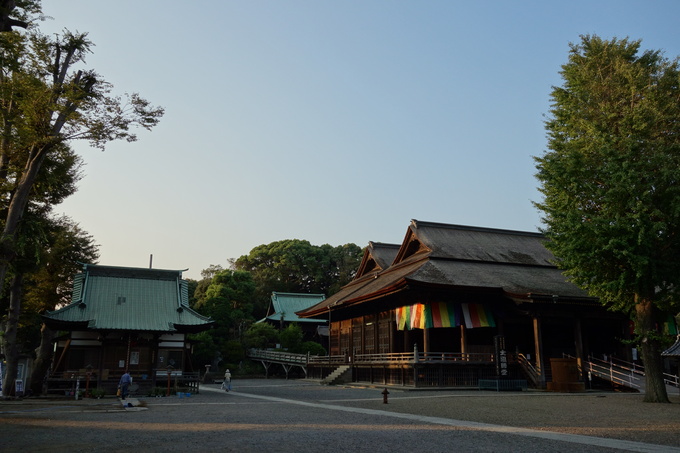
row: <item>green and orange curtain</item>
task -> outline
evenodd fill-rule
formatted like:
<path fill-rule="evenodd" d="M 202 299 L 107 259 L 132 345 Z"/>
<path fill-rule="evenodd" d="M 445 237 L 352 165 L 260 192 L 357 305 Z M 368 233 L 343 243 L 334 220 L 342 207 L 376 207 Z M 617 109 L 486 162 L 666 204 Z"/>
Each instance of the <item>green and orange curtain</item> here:
<path fill-rule="evenodd" d="M 495 327 L 495 322 L 492 312 L 481 304 L 471 303 L 457 303 L 438 302 L 427 304 L 417 304 L 400 307 L 395 310 L 396 314 L 397 330 L 405 330 L 431 328 L 436 328 L 457 327 L 464 324 L 467 328 L 488 327 Z"/>

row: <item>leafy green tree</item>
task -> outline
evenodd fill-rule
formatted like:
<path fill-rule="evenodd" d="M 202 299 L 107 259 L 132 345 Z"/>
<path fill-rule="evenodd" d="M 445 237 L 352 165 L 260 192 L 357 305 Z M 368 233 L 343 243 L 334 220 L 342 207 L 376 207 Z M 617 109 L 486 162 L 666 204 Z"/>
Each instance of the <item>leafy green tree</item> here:
<path fill-rule="evenodd" d="M 8 295 L 0 301 L 1 306 L 8 309 L 8 316 L 3 318 L 4 332 L 2 345 L 7 359 L 7 372 L 3 389 L 11 390 L 10 384 L 14 382 L 16 365 L 19 353 L 36 349 L 37 356 L 32 369 L 31 385 L 33 390 L 39 394 L 42 390 L 43 378 L 51 361 L 53 350 L 52 340 L 57 333 L 46 328 L 42 323 L 40 314 L 46 310 L 52 310 L 70 301 L 73 277 L 82 262 L 95 262 L 98 257 L 98 248 L 93 239 L 68 217 L 45 216 L 31 209 L 23 221 L 18 250 L 19 253 L 13 264 Z"/>
<path fill-rule="evenodd" d="M 677 313 L 680 288 L 680 94 L 680 76 L 677 59 L 669 60 L 659 51 L 640 51 L 641 41 L 611 39 L 604 40 L 596 36 L 582 36 L 580 43 L 571 45 L 567 63 L 562 68 L 563 86 L 553 88 L 551 114 L 546 123 L 549 150 L 536 160 L 543 201 L 535 204 L 543 213 L 544 231 L 549 241 L 547 245 L 571 279 L 611 308 L 628 314 L 635 323 L 635 329 L 646 370 L 646 391 L 644 400 L 648 402 L 668 402 L 662 374 L 663 339 L 656 327 L 669 313 Z"/>
<path fill-rule="evenodd" d="M 13 256 L 19 224 L 31 198 L 32 191 L 47 159 L 65 144 L 78 139 L 87 139 L 92 146 L 103 149 L 108 142 L 119 139 L 137 140 L 131 128 L 138 126 L 149 129 L 156 125 L 163 113 L 163 109 L 154 107 L 137 94 L 129 95 L 126 100 L 111 95 L 111 86 L 93 70 L 76 69 L 91 50 L 92 44 L 87 38 L 87 33 L 66 33 L 51 39 L 42 35 L 35 29 L 30 27 L 27 33 L 8 32 L 0 33 L 0 180 L 9 201 L 0 238 L 0 281 L 4 280 L 4 276 Z"/>
<path fill-rule="evenodd" d="M 231 368 L 233 373 L 237 369 L 246 356 L 244 346 L 242 342 L 238 340 L 230 340 L 226 342 L 224 350 L 224 355 L 226 364 L 223 368 Z"/>
<path fill-rule="evenodd" d="M 42 385 L 54 353 L 53 342 L 57 332 L 47 328 L 38 315 L 46 310 L 53 310 L 71 301 L 74 275 L 81 269 L 81 263 L 96 263 L 99 257 L 98 246 L 91 235 L 82 229 L 67 216 L 49 218 L 49 230 L 46 244 L 42 250 L 42 255 L 36 271 L 28 274 L 26 278 L 22 312 L 26 320 L 22 329 L 25 337 L 29 335 L 37 339 L 38 343 L 25 338 L 23 344 L 35 349 L 36 355 L 31 374 L 31 388 L 36 395 L 42 392 Z"/>
<path fill-rule="evenodd" d="M 22 279 L 24 275 L 23 264 L 15 262 L 27 258 L 21 249 L 25 239 L 27 210 L 36 204 L 41 193 L 58 194 L 58 183 L 40 187 L 40 183 L 51 182 L 49 163 L 58 163 L 71 141 L 81 139 L 100 149 L 113 140 L 136 141 L 135 127 L 150 129 L 158 123 L 164 110 L 153 106 L 135 93 L 122 98 L 111 94 L 112 86 L 92 70 L 79 68 L 92 47 L 86 33 L 64 32 L 61 36 L 49 37 L 41 35 L 35 25 L 41 10 L 39 1 L 19 0 L 0 3 L 0 110 L 0 199 L 2 203 L 0 214 L 0 289 L 4 290 L 4 282 L 9 270 L 13 270 L 6 337 L 15 336 L 21 310 Z M 7 368 L 9 376 L 16 372 L 16 348 L 12 346 Z M 13 20 L 24 21 L 28 30 L 20 33 L 12 30 L 16 24 Z M 59 196 L 68 195 L 68 189 Z"/>
<path fill-rule="evenodd" d="M 297 352 L 302 353 L 300 354 L 305 354 L 309 353 L 310 355 L 319 356 L 325 356 L 327 353 L 326 349 L 318 342 L 311 341 L 307 341 L 302 343 L 299 347 Z"/>
<path fill-rule="evenodd" d="M 76 191 L 76 184 L 80 177 L 81 160 L 68 146 L 61 144 L 46 159 L 44 165 L 45 171 L 38 175 L 32 191 L 32 195 L 21 223 L 17 231 L 11 266 L 9 270 L 10 278 L 4 292 L 5 297 L 0 298 L 0 306 L 3 310 L 7 307 L 7 316 L 0 318 L 0 322 L 4 326 L 0 344 L 7 360 L 7 372 L 4 380 L 10 383 L 14 382 L 19 353 L 34 349 L 42 337 L 45 342 L 38 351 L 39 355 L 32 371 L 44 371 L 52 352 L 50 343 L 53 332 L 48 330 L 38 331 L 41 322 L 39 312 L 45 309 L 53 309 L 52 301 L 54 297 L 46 297 L 40 304 L 25 306 L 27 298 L 23 288 L 36 289 L 35 274 L 47 266 L 53 267 L 49 272 L 57 280 L 64 275 L 56 272 L 54 262 L 67 258 L 66 254 L 50 263 L 50 257 L 56 253 L 55 248 L 64 252 L 60 237 L 69 225 L 67 219 L 52 217 L 51 208 Z M 2 392 L 11 392 L 11 386 L 5 385 Z M 7 207 L 6 200 L 1 200 L 0 206 Z M 76 240 L 76 236 L 69 236 L 69 240 Z M 67 282 L 71 279 L 66 277 L 62 282 Z"/>
<path fill-rule="evenodd" d="M 244 345 L 246 349 L 266 349 L 273 346 L 279 342 L 279 330 L 266 322 L 252 324 L 244 334 Z"/>
<path fill-rule="evenodd" d="M 35 0 L 0 0 L 0 32 L 11 32 L 15 26 L 25 29 L 29 26 L 28 20 L 31 14 L 37 14 L 40 10 L 40 2 Z"/>
<path fill-rule="evenodd" d="M 231 263 L 233 268 L 250 272 L 256 284 L 256 303 L 255 312 L 258 317 L 265 316 L 273 291 L 286 292 L 332 294 L 352 279 L 361 261 L 362 251 L 358 246 L 351 244 L 335 247 L 329 245 L 315 246 L 304 240 L 293 239 L 279 241 L 253 248 L 248 255 L 243 255 Z"/>
<path fill-rule="evenodd" d="M 255 286 L 251 276 L 248 272 L 230 270 L 223 270 L 214 274 L 207 288 L 201 283 L 208 279 L 202 280 L 197 286 L 194 308 L 202 314 L 209 316 L 215 321 L 215 327 L 206 333 L 214 346 L 214 357 L 211 362 L 216 369 L 220 360 L 227 356 L 229 352 L 228 344 L 230 340 L 241 340 L 243 335 L 247 328 L 253 321 L 252 311 Z M 193 337 L 199 340 L 204 337 Z M 205 293 L 198 294 L 203 291 L 205 287 Z"/>
<path fill-rule="evenodd" d="M 296 323 L 291 323 L 284 329 L 280 333 L 280 339 L 282 348 L 289 350 L 291 352 L 298 352 L 299 348 L 303 341 L 303 332 L 300 326 Z"/>
<path fill-rule="evenodd" d="M 212 372 L 216 371 L 220 363 L 216 363 L 216 352 L 219 349 L 217 344 L 215 344 L 215 339 L 211 332 L 212 331 L 205 331 L 195 334 L 190 334 L 190 338 L 194 344 L 192 352 L 192 361 L 200 370 L 202 366 L 209 365 L 213 366 Z"/>

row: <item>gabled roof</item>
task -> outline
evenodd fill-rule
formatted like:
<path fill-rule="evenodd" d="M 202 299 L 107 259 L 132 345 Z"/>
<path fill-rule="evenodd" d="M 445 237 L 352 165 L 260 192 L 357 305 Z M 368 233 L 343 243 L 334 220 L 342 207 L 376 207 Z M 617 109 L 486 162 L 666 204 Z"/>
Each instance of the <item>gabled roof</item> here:
<path fill-rule="evenodd" d="M 85 264 L 82 273 L 75 275 L 72 302 L 64 308 L 46 313 L 43 317 L 45 323 L 52 328 L 60 330 L 112 330 L 166 332 L 199 332 L 207 329 L 214 323 L 211 319 L 196 312 L 188 306 L 188 283 L 181 278 L 183 271 L 108 266 Z"/>
<path fill-rule="evenodd" d="M 543 245 L 545 238 L 539 233 L 475 227 L 412 220 L 392 265 L 381 271 L 363 274 L 321 303 L 298 314 L 303 317 L 320 315 L 331 309 L 345 307 L 372 300 L 416 286 L 424 286 L 462 290 L 479 290 L 500 292 L 513 299 L 529 302 L 540 300 L 581 301 L 595 301 L 587 293 L 568 281 L 559 269 L 553 264 L 555 258 Z"/>
<path fill-rule="evenodd" d="M 300 318 L 295 313 L 299 311 L 305 310 L 319 303 L 325 299 L 325 295 L 321 294 L 289 293 L 281 292 L 273 292 L 271 298 L 271 303 L 268 315 L 263 319 L 258 322 L 268 320 L 278 322 L 282 321 L 287 322 L 315 323 L 326 322 L 322 320 Z"/>
<path fill-rule="evenodd" d="M 379 272 L 389 267 L 394 261 L 400 248 L 400 244 L 391 244 L 376 242 L 369 242 L 368 246 L 364 249 L 364 254 L 356 275 L 354 279 L 358 279 L 367 274 L 374 272 Z"/>

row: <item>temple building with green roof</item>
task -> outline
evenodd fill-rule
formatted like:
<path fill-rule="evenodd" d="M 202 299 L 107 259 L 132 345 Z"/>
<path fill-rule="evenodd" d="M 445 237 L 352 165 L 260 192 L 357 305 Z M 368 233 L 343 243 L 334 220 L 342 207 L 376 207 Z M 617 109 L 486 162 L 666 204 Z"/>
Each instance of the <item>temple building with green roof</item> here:
<path fill-rule="evenodd" d="M 176 377 L 198 375 L 199 370 L 191 360 L 191 345 L 187 338 L 187 334 L 200 332 L 211 328 L 214 322 L 189 307 L 188 282 L 181 277 L 183 271 L 84 264 L 82 272 L 75 276 L 72 300 L 66 307 L 43 314 L 43 320 L 48 327 L 65 333 L 57 338 L 53 370 L 50 377 L 56 381 L 87 373 L 88 378 L 96 379 L 97 386 L 105 387 L 118 379 L 127 369 L 139 385 L 156 386 L 156 377 L 161 376 L 161 385 L 168 374 Z"/>

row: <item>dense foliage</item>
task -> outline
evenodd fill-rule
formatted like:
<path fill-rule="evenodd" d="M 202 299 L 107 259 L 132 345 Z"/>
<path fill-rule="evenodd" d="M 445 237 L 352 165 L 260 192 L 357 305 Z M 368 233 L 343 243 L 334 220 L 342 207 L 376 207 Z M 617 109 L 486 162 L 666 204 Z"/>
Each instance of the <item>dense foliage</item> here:
<path fill-rule="evenodd" d="M 228 360 L 232 363 L 238 363 L 244 356 L 243 347 L 237 348 L 234 343 L 241 345 L 244 332 L 254 320 L 252 313 L 255 285 L 251 276 L 248 272 L 229 270 L 217 271 L 211 278 L 204 279 L 196 285 L 193 307 L 202 314 L 209 316 L 215 321 L 215 328 L 192 337 L 199 343 L 195 349 L 196 360 L 205 364 L 212 364 L 216 370 L 221 361 Z"/>
<path fill-rule="evenodd" d="M 605 40 L 595 36 L 583 36 L 580 43 L 571 45 L 568 61 L 562 68 L 563 86 L 553 88 L 551 116 L 546 123 L 549 150 L 536 160 L 543 201 L 536 204 L 544 213 L 543 219 L 549 247 L 572 280 L 611 308 L 628 314 L 634 321 L 647 373 L 646 401 L 668 401 L 661 373 L 661 339 L 657 332 L 658 323 L 671 313 L 677 313 L 680 288 L 680 109 L 680 74 L 677 60 L 669 60 L 659 51 L 640 51 L 641 41 Z"/>
<path fill-rule="evenodd" d="M 327 244 L 316 246 L 305 240 L 292 239 L 294 240 L 284 240 L 258 246 L 252 249 L 248 255 L 244 255 L 233 261 L 232 266 L 236 269 L 250 272 L 256 284 L 256 302 L 255 313 L 259 316 L 264 316 L 269 305 L 272 292 L 285 292 L 332 295 L 353 278 L 362 258 L 362 249 L 353 243 L 335 247 Z"/>
<path fill-rule="evenodd" d="M 87 140 L 92 146 L 102 149 L 112 140 L 135 141 L 134 127 L 149 129 L 158 124 L 164 109 L 152 106 L 136 93 L 123 97 L 112 95 L 112 86 L 93 70 L 84 68 L 85 57 L 93 47 L 86 34 L 66 31 L 59 35 L 46 37 L 39 32 L 38 23 L 41 17 L 41 4 L 39 0 L 13 0 L 0 2 L 0 290 L 4 303 L 9 305 L 6 317 L 2 319 L 3 329 L 2 344 L 7 363 L 5 382 L 13 383 L 16 376 L 19 346 L 17 341 L 26 281 L 34 285 L 29 274 L 38 272 L 39 267 L 47 262 L 41 251 L 49 246 L 50 214 L 52 207 L 74 192 L 79 178 L 80 160 L 68 145 L 74 140 Z M 11 386 L 3 385 L 3 394 L 9 394 Z"/>

